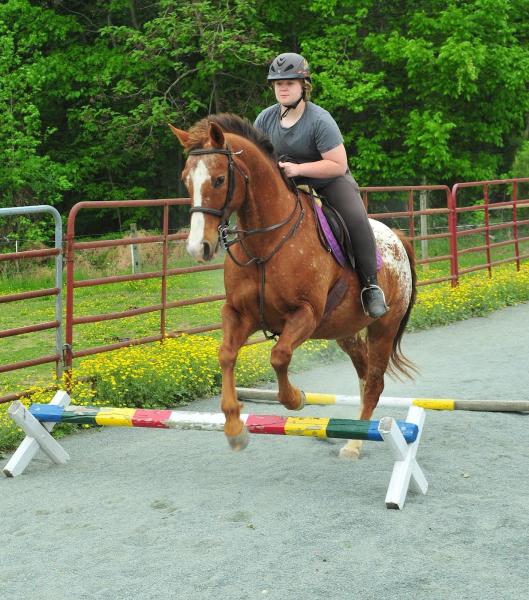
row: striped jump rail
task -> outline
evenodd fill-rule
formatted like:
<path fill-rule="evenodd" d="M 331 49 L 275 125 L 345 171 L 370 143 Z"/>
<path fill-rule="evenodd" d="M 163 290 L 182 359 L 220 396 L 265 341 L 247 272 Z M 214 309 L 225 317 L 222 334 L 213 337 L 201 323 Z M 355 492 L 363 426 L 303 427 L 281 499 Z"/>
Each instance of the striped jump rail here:
<path fill-rule="evenodd" d="M 44 422 L 97 425 L 111 427 L 135 427 L 191 430 L 223 431 L 225 420 L 223 413 L 164 410 L 73 406 L 64 407 L 47 404 L 33 404 L 28 411 L 39 421 Z M 251 434 L 310 436 L 328 438 L 355 439 L 373 441 L 383 441 L 379 428 L 380 421 L 371 421 L 314 417 L 300 417 L 243 414 L 239 416 Z M 395 421 L 407 443 L 412 443 L 417 439 L 418 431 L 417 425 L 403 421 Z"/>
<path fill-rule="evenodd" d="M 452 411 L 506 412 L 529 412 L 529 401 L 521 400 L 507 400 L 503 401 L 493 400 L 466 400 L 396 397 L 382 396 L 377 404 L 377 408 L 407 408 L 414 406 L 429 410 Z M 305 405 L 337 405 L 360 406 L 360 396 L 305 392 Z M 239 400 L 255 403 L 263 403 L 270 404 L 279 403 L 277 390 L 245 388 L 240 387 L 236 389 Z"/>
<path fill-rule="evenodd" d="M 52 428 L 58 423 L 85 424 L 112 427 L 133 427 L 186 430 L 223 431 L 225 414 L 187 411 L 74 406 L 70 404 L 71 399 L 65 391 L 58 391 L 49 404 L 34 404 L 28 409 L 19 401 L 13 402 L 7 412 L 17 425 L 26 433 L 26 437 L 2 470 L 7 477 L 14 477 L 22 473 L 40 449 L 56 464 L 65 464 L 69 459 L 68 453 L 51 435 Z M 416 455 L 421 437 L 426 412 L 421 407 L 411 406 L 405 421 L 397 421 L 387 416 L 377 421 L 369 421 L 315 417 L 300 417 L 242 414 L 241 418 L 250 434 L 261 434 L 383 441 L 393 455 L 394 465 L 385 500 L 387 508 L 401 509 L 404 505 L 410 484 L 422 494 L 426 493 L 428 485 L 423 473 L 416 460 Z"/>

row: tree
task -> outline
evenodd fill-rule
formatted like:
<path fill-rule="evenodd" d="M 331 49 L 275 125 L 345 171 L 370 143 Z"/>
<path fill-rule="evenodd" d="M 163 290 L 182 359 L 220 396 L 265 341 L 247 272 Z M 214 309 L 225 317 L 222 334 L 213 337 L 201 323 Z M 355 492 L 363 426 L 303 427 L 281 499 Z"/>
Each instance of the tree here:
<path fill-rule="evenodd" d="M 43 144 L 55 131 L 43 120 L 39 106 L 39 98 L 47 84 L 44 48 L 62 40 L 71 27 L 72 23 L 58 16 L 52 11 L 33 6 L 22 0 L 12 0 L 0 6 L 0 113 L 2 117 L 0 122 L 0 179 L 2 186 L 1 202 L 3 206 L 12 206 L 37 203 L 54 204 L 60 200 L 62 192 L 71 186 L 68 172 L 61 163 L 52 159 L 40 151 Z"/>
<path fill-rule="evenodd" d="M 53 202 L 65 213 L 77 201 L 185 196 L 180 180 L 184 157 L 167 128 L 167 121 L 184 128 L 211 112 L 229 111 L 251 118 L 274 99 L 266 83 L 267 64 L 281 51 L 302 52 L 312 65 L 315 101 L 333 113 L 344 135 L 352 170 L 360 184 L 451 183 L 456 180 L 493 178 L 508 172 L 524 139 L 529 121 L 529 0 L 315 0 L 290 2 L 237 0 L 95 0 L 89 3 L 78 0 L 6 0 L 0 7 L 0 204 Z M 152 213 L 100 212 L 92 224 L 99 229 L 140 219 L 144 227 L 159 224 L 146 216 Z M 175 226 L 188 221 L 184 210 Z"/>
<path fill-rule="evenodd" d="M 61 156 L 75 166 L 85 197 L 103 199 L 162 197 L 186 194 L 179 177 L 183 165 L 181 151 L 167 127 L 169 121 L 185 128 L 209 113 L 228 110 L 246 114 L 264 89 L 258 75 L 270 58 L 269 41 L 273 38 L 256 18 L 254 7 L 248 0 L 225 2 L 210 0 L 195 0 L 189 3 L 161 0 L 149 14 L 140 3 L 135 3 L 134 19 L 130 18 L 129 2 L 98 3 L 96 14 L 88 18 L 97 28 L 86 45 L 79 35 L 78 43 L 67 49 L 62 56 L 56 55 L 56 67 L 50 75 L 51 90 L 56 90 L 52 104 L 58 104 L 69 85 L 72 91 L 67 109 L 69 140 L 75 142 L 75 155 L 69 148 L 65 158 L 63 145 L 58 138 L 49 148 L 53 156 Z M 100 4 L 107 4 L 108 14 L 105 19 Z M 70 64 L 77 64 L 76 73 L 71 72 Z M 183 214 L 182 222 L 187 221 L 187 214 Z"/>
<path fill-rule="evenodd" d="M 302 37 L 301 46 L 313 63 L 322 104 L 339 116 L 350 151 L 353 170 L 362 184 L 411 184 L 425 180 L 431 183 L 452 182 L 456 180 L 492 178 L 509 169 L 525 116 L 529 110 L 529 50 L 526 43 L 527 35 L 520 25 L 528 13 L 529 3 L 525 0 L 512 3 L 507 0 L 436 1 L 384 2 L 373 0 L 334 2 L 330 3 L 313 0 L 312 7 L 318 11 L 324 3 L 329 9 L 321 37 Z"/>

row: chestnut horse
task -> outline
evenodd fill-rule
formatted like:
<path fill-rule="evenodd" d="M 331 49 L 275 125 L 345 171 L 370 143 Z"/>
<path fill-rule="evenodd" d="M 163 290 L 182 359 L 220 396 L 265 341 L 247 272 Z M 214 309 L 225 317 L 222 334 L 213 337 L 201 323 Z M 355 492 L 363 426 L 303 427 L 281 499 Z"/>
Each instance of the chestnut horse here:
<path fill-rule="evenodd" d="M 229 113 L 204 118 L 187 131 L 171 128 L 189 155 L 181 176 L 188 189 L 192 203 L 190 232 L 187 241 L 187 250 L 198 261 L 211 261 L 220 242 L 227 250 L 224 274 L 226 301 L 222 309 L 223 340 L 219 352 L 219 360 L 222 372 L 222 409 L 226 418 L 224 430 L 232 449 L 243 449 L 248 442 L 248 433 L 240 418 L 241 405 L 237 399 L 234 369 L 239 350 L 251 334 L 261 329 L 273 332 L 279 337 L 271 352 L 271 363 L 277 375 L 279 400 L 289 410 L 298 410 L 304 407 L 303 393 L 289 382 L 288 369 L 294 349 L 310 338 L 335 340 L 351 359 L 358 375 L 361 395 L 360 419 L 370 419 L 384 387 L 384 372 L 399 372 L 409 377 L 414 367 L 401 353 L 400 342 L 416 296 L 416 280 L 413 251 L 407 240 L 381 223 L 370 220 L 383 263 L 377 278 L 391 309 L 383 316 L 375 321 L 364 313 L 360 299 L 361 288 L 356 272 L 340 266 L 320 242 L 310 197 L 288 186 L 276 163 L 271 142 L 247 121 Z M 340 451 L 341 456 L 358 457 L 361 445 L 358 440 L 350 440 Z M 237 214 L 236 228 L 230 230 L 228 220 L 232 212 Z"/>

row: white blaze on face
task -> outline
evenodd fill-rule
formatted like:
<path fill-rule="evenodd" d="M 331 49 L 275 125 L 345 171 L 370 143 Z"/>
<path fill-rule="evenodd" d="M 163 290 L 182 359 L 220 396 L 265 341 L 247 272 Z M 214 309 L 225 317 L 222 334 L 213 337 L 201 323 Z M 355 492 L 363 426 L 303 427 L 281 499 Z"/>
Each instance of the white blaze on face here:
<path fill-rule="evenodd" d="M 204 213 L 198 212 L 193 212 L 191 216 L 190 227 L 190 231 L 187 239 L 186 246 L 188 253 L 196 259 L 202 258 L 203 254 L 203 248 L 205 221 Z M 203 185 L 210 177 L 206 162 L 206 156 L 198 160 L 196 164 L 190 171 L 189 178 L 193 192 L 192 207 L 201 207 L 203 202 L 202 193 L 202 189 Z"/>

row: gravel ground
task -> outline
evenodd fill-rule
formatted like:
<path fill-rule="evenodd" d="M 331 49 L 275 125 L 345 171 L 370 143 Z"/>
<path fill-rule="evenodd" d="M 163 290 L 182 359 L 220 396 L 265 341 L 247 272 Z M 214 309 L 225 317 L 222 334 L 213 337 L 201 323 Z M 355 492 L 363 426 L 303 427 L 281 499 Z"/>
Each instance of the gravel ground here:
<path fill-rule="evenodd" d="M 220 433 L 182 431 L 103 429 L 70 436 L 62 441 L 72 460 L 59 468 L 40 456 L 18 479 L 0 479 L 0 599 L 5 600 L 255 599 L 456 600 L 528 599 L 529 492 L 527 428 L 529 415 L 515 414 L 428 412 L 418 459 L 431 486 L 426 497 L 410 493 L 403 511 L 386 510 L 384 498 L 393 462 L 382 444 L 365 444 L 363 458 L 351 463 L 338 458 L 339 443 L 303 438 L 252 436 L 248 449 L 232 454 Z M 422 369 L 416 382 L 386 383 L 386 395 L 473 399 L 528 399 L 529 303 L 445 327 L 406 335 L 403 349 Z M 297 374 L 292 378 L 308 392 L 358 393 L 350 363 L 344 361 Z M 354 418 L 357 409 L 342 407 L 307 407 L 303 413 Z M 282 407 L 246 404 L 246 412 L 284 413 Z M 192 409 L 217 410 L 218 398 L 195 402 Z"/>

